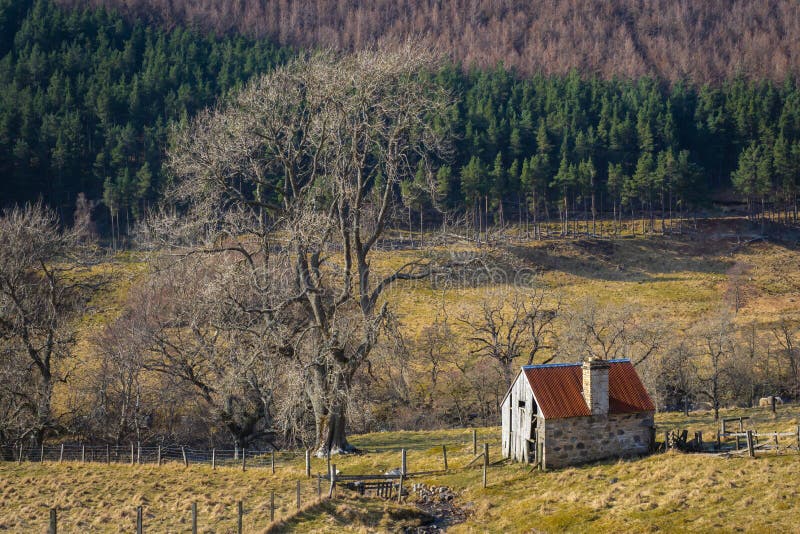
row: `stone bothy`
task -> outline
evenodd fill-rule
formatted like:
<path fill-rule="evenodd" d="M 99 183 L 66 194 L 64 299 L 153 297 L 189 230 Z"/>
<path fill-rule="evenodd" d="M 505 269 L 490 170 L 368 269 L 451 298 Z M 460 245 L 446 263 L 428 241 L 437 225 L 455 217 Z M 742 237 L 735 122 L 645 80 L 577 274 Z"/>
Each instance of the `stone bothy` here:
<path fill-rule="evenodd" d="M 630 361 L 592 359 L 583 363 L 524 366 L 511 385 L 502 403 L 502 455 L 516 461 L 534 463 L 544 468 L 555 468 L 607 458 L 640 455 L 649 452 L 654 441 L 654 405 Z"/>

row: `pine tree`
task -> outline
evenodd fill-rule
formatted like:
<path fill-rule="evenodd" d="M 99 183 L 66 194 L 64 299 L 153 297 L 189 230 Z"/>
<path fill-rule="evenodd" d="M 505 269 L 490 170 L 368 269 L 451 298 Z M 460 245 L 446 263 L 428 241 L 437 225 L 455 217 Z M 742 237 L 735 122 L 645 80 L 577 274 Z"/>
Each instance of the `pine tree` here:
<path fill-rule="evenodd" d="M 653 221 L 652 214 L 652 189 L 654 174 L 654 163 L 652 154 L 648 152 L 644 152 L 640 157 L 636 165 L 636 169 L 625 188 L 626 195 L 630 199 L 637 199 L 643 212 L 646 206 L 650 214 L 651 230 Z"/>
<path fill-rule="evenodd" d="M 490 176 L 492 182 L 491 187 L 491 198 L 492 207 L 497 210 L 498 220 L 500 225 L 505 226 L 503 205 L 504 199 L 507 193 L 507 175 L 503 165 L 502 155 L 499 151 L 496 155 Z"/>
<path fill-rule="evenodd" d="M 560 191 L 562 201 L 561 205 L 562 221 L 562 235 L 566 235 L 568 231 L 569 219 L 569 209 L 570 191 L 576 186 L 576 170 L 574 165 L 570 164 L 565 151 L 561 159 L 558 170 L 553 179 L 552 186 L 556 188 Z"/>
<path fill-rule="evenodd" d="M 770 187 L 769 175 L 770 163 L 768 159 L 764 157 L 761 147 L 753 142 L 740 155 L 737 168 L 732 177 L 732 182 L 737 191 L 744 195 L 747 201 L 749 214 L 754 215 L 753 204 L 755 200 L 764 198 Z"/>

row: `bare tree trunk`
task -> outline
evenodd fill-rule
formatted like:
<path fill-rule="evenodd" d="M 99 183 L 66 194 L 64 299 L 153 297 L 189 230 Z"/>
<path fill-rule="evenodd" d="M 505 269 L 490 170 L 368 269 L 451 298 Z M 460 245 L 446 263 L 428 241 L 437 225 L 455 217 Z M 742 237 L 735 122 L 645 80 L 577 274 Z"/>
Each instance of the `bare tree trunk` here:
<path fill-rule="evenodd" d="M 423 211 L 421 207 L 420 210 L 420 247 L 424 247 L 424 232 L 423 215 Z"/>
<path fill-rule="evenodd" d="M 52 427 L 52 412 L 51 407 L 53 386 L 52 381 L 52 376 L 49 370 L 42 370 L 42 383 L 39 389 L 39 396 L 37 410 L 37 421 L 32 433 L 35 445 L 39 445 L 43 443 L 48 429 Z"/>
<path fill-rule="evenodd" d="M 484 203 L 485 207 L 484 208 L 485 222 L 484 226 L 485 234 L 485 239 L 487 246 L 489 239 L 489 233 L 488 229 L 489 223 L 488 198 L 488 195 L 484 195 Z"/>
<path fill-rule="evenodd" d="M 313 371 L 309 394 L 314 413 L 317 449 L 316 454 L 321 457 L 330 454 L 353 452 L 357 449 L 348 443 L 346 436 L 346 401 L 347 379 L 346 372 L 341 369 L 327 369 L 322 365 L 317 365 Z M 337 387 L 331 384 L 341 384 Z"/>

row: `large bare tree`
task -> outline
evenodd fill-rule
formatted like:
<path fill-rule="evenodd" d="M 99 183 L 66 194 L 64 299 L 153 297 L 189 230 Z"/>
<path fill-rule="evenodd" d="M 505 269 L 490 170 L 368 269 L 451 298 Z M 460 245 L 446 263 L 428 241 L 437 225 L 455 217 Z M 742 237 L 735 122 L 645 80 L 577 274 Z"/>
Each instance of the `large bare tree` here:
<path fill-rule="evenodd" d="M 432 156 L 443 153 L 446 135 L 436 118 L 446 112 L 451 100 L 433 81 L 429 72 L 438 65 L 435 57 L 410 45 L 394 50 L 372 50 L 342 57 L 323 52 L 303 57 L 256 80 L 225 103 L 202 114 L 175 134 L 169 158 L 176 178 L 167 198 L 174 210 L 149 228 L 154 234 L 166 237 L 186 254 L 236 254 L 254 295 L 244 309 L 248 315 L 259 315 L 263 324 L 280 329 L 283 344 L 273 352 L 280 365 L 292 364 L 304 373 L 306 393 L 313 409 L 318 455 L 353 450 L 346 438 L 346 400 L 354 374 L 369 357 L 387 313 L 385 289 L 399 281 L 423 278 L 430 273 L 430 263 L 420 259 L 384 272 L 373 272 L 370 255 L 391 221 L 399 200 L 399 183 L 412 178 L 419 167 L 427 168 Z"/>
<path fill-rule="evenodd" d="M 51 402 L 55 384 L 68 378 L 68 361 L 73 355 L 76 322 L 84 310 L 89 297 L 101 282 L 87 267 L 86 259 L 73 231 L 61 229 L 56 214 L 38 204 L 7 210 L 0 218 L 0 443 L 31 441 L 40 444 L 49 432 L 59 427 L 60 421 L 53 412 Z"/>

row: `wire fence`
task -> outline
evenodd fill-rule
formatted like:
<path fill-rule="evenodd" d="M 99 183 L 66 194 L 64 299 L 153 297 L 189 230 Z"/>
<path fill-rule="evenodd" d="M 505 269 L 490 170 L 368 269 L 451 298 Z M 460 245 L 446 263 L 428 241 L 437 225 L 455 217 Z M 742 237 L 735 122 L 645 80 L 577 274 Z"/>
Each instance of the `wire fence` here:
<path fill-rule="evenodd" d="M 67 462 L 131 464 L 160 464 L 175 462 L 186 464 L 202 464 L 216 466 L 239 466 L 244 465 L 249 468 L 271 468 L 304 457 L 306 451 L 290 451 L 239 449 L 204 449 L 175 445 L 158 446 L 134 444 L 124 445 L 89 445 L 69 443 L 59 445 L 33 446 L 12 446 L 0 447 L 0 458 L 7 461 L 42 462 L 46 461 Z"/>
<path fill-rule="evenodd" d="M 265 468 L 274 470 L 312 455 L 312 450 L 289 450 L 234 448 L 206 449 L 175 444 L 157 445 L 134 443 L 123 445 L 97 444 L 72 443 L 38 445 L 25 444 L 0 446 L 0 460 L 23 462 L 70 462 L 142 465 L 149 464 L 181 463 L 185 465 L 209 465 L 213 467 Z M 367 442 L 357 447 L 362 453 L 375 453 L 426 450 L 443 445 L 450 447 L 474 447 L 477 454 L 477 442 L 497 440 L 497 429 L 465 429 L 463 434 L 443 436 L 434 440 L 428 436 L 423 439 L 398 433 L 394 435 L 391 444 Z"/>

